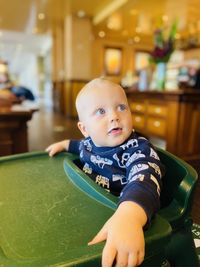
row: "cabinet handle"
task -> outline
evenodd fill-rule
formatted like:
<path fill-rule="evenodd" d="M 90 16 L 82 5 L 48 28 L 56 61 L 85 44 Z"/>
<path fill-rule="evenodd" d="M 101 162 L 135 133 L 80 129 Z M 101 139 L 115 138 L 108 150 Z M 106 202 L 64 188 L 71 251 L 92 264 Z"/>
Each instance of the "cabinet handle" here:
<path fill-rule="evenodd" d="M 160 121 L 156 121 L 153 123 L 155 127 L 160 127 L 161 124 Z"/>
<path fill-rule="evenodd" d="M 136 107 L 136 110 L 140 111 L 142 109 L 141 105 L 136 105 L 135 109 Z"/>
<path fill-rule="evenodd" d="M 156 107 L 155 112 L 159 114 L 161 112 L 161 108 L 160 107 Z"/>

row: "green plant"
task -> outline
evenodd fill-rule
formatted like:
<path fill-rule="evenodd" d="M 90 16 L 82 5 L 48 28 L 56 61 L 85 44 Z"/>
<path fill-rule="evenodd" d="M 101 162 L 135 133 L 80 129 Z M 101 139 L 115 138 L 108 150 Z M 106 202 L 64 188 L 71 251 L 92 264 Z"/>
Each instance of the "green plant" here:
<path fill-rule="evenodd" d="M 165 29 L 163 28 L 158 28 L 154 33 L 154 43 L 155 45 L 153 50 L 150 54 L 151 56 L 150 58 L 151 62 L 157 63 L 162 62 L 168 62 L 169 59 L 174 49 L 175 39 L 175 37 L 177 29 L 177 24 L 178 23 L 174 22 L 171 27 L 169 33 L 167 37 L 165 37 Z"/>

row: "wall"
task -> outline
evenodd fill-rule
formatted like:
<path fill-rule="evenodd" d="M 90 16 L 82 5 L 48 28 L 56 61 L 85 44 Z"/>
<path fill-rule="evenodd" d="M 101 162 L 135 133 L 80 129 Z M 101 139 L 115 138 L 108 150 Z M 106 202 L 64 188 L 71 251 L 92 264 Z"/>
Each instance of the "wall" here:
<path fill-rule="evenodd" d="M 104 61 L 104 53 L 105 47 L 116 47 L 122 49 L 122 70 L 120 75 L 109 77 L 114 81 L 119 82 L 124 75 L 129 71 L 134 71 L 134 55 L 135 51 L 150 51 L 152 47 L 152 40 L 144 40 L 138 44 L 130 41 L 112 39 L 107 37 L 101 38 L 96 35 L 96 37 L 92 26 L 91 19 L 87 17 L 81 18 L 71 14 L 67 14 L 63 22 L 59 21 L 56 21 L 52 28 L 53 28 L 53 37 L 54 43 L 53 48 L 54 72 L 53 81 L 76 80 L 88 80 L 103 75 L 105 76 Z"/>
<path fill-rule="evenodd" d="M 123 76 L 129 71 L 134 71 L 135 67 L 135 61 L 134 56 L 136 51 L 150 51 L 152 47 L 152 45 L 148 43 L 146 45 L 141 43 L 142 44 L 129 44 L 125 41 L 115 41 L 110 39 L 106 39 L 96 38 L 94 42 L 93 48 L 92 63 L 93 61 L 92 75 L 93 77 L 102 76 L 100 75 L 106 76 L 104 66 L 104 55 L 105 47 L 112 47 L 121 48 L 122 50 L 122 70 L 120 75 L 118 76 L 111 76 L 106 78 L 109 78 L 115 82 L 120 82 Z"/>
<path fill-rule="evenodd" d="M 91 22 L 89 18 L 80 18 L 70 15 L 68 15 L 65 20 L 65 30 L 64 34 L 65 52 L 64 59 L 65 57 L 65 79 L 91 79 L 91 55 L 93 37 L 92 35 Z"/>

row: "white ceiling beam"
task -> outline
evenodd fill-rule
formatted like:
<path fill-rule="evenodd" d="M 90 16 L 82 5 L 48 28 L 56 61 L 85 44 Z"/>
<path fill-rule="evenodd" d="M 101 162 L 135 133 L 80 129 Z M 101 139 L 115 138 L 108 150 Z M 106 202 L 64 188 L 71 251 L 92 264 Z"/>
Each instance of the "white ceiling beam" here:
<path fill-rule="evenodd" d="M 93 24 L 96 25 L 103 21 L 106 18 L 117 10 L 126 3 L 129 1 L 127 0 L 114 0 L 103 9 L 94 16 L 93 20 Z"/>

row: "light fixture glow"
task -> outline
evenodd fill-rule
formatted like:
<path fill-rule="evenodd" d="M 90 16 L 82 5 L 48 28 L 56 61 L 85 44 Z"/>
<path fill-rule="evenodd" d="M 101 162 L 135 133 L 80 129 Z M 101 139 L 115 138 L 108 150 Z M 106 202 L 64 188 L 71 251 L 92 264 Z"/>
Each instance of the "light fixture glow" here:
<path fill-rule="evenodd" d="M 163 21 L 166 22 L 170 19 L 169 18 L 167 15 L 163 15 L 162 18 Z"/>
<path fill-rule="evenodd" d="M 140 41 L 140 37 L 139 36 L 135 36 L 134 39 L 134 40 L 135 43 L 139 43 Z"/>
<path fill-rule="evenodd" d="M 96 25 L 98 24 L 111 14 L 117 10 L 127 2 L 129 0 L 114 0 L 109 4 L 96 15 L 93 19 L 93 24 Z"/>
<path fill-rule="evenodd" d="M 114 14 L 108 18 L 107 27 L 112 30 L 120 30 L 122 27 L 122 19 L 121 15 L 122 14 L 116 13 Z"/>
<path fill-rule="evenodd" d="M 86 14 L 84 10 L 80 10 L 77 12 L 77 16 L 80 18 L 86 17 L 85 16 Z"/>
<path fill-rule="evenodd" d="M 39 13 L 38 15 L 38 19 L 41 20 L 45 19 L 45 14 L 43 13 Z"/>
<path fill-rule="evenodd" d="M 105 33 L 104 31 L 100 31 L 98 34 L 100 38 L 104 38 L 106 34 Z"/>

